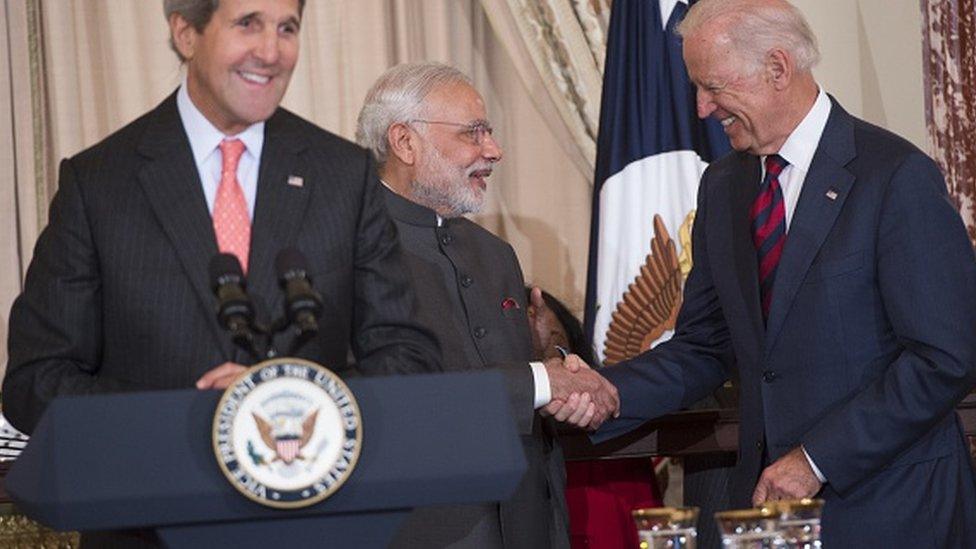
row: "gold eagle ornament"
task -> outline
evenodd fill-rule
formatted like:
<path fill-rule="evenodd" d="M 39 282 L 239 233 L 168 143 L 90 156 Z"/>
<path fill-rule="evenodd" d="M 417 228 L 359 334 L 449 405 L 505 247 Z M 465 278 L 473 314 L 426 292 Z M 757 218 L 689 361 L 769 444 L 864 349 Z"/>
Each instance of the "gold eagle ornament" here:
<path fill-rule="evenodd" d="M 696 213 L 693 209 L 686 217 L 679 230 L 679 237 L 682 247 L 680 255 L 660 215 L 654 214 L 654 234 L 650 243 L 650 250 L 638 274 L 624 293 L 611 316 L 604 347 L 605 365 L 611 365 L 630 358 L 645 351 L 667 331 L 674 329 L 676 318 L 682 302 L 682 288 L 691 266 L 691 228 Z"/>

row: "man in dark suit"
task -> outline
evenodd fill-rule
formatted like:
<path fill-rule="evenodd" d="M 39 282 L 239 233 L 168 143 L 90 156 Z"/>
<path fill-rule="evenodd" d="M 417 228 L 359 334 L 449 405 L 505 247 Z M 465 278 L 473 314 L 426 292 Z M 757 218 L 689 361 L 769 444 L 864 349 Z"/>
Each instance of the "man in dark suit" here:
<path fill-rule="evenodd" d="M 905 140 L 849 115 L 817 86 L 810 69 L 819 58 L 815 40 L 800 11 L 783 0 L 702 0 L 693 6 L 681 26 L 687 70 L 698 88 L 698 114 L 720 120 L 736 151 L 710 165 L 702 178 L 693 236 L 693 262 L 674 338 L 637 358 L 602 371 L 620 390 L 621 414 L 596 435 L 601 440 L 630 429 L 647 419 L 689 405 L 735 374 L 740 388 L 740 446 L 731 502 L 738 507 L 771 500 L 817 496 L 825 500 L 822 541 L 829 547 L 976 547 L 976 481 L 954 407 L 976 383 L 976 266 L 971 245 L 934 162 Z"/>
<path fill-rule="evenodd" d="M 98 144 L 61 164 L 58 192 L 51 206 L 50 223 L 39 239 L 23 290 L 11 312 L 8 369 L 3 383 L 4 413 L 17 428 L 30 433 L 50 399 L 60 395 L 191 387 L 224 388 L 254 357 L 235 346 L 218 324 L 207 264 L 218 251 L 234 253 L 245 268 L 258 320 L 267 323 L 283 311 L 283 299 L 273 264 L 278 250 L 292 245 L 307 257 L 311 279 L 324 300 L 321 330 L 296 353 L 343 372 L 351 349 L 362 373 L 375 374 L 440 370 L 439 350 L 432 333 L 415 322 L 415 301 L 403 269 L 402 256 L 368 152 L 278 107 L 297 59 L 303 0 L 168 0 L 164 3 L 174 49 L 185 63 L 186 78 L 180 89 L 151 111 Z M 292 340 L 286 335 L 278 347 L 287 351 Z"/>
<path fill-rule="evenodd" d="M 386 203 L 397 225 L 407 259 L 407 271 L 417 293 L 422 317 L 436 332 L 443 348 L 445 370 L 464 370 L 496 367 L 503 371 L 529 468 L 512 499 L 496 504 L 416 509 L 391 545 L 397 547 L 493 547 L 528 548 L 569 547 L 563 457 L 550 422 L 535 411 L 555 398 L 581 404 L 577 421 L 592 417 L 596 406 L 612 410 L 617 403 L 601 389 L 610 390 L 609 384 L 589 369 L 581 371 L 577 379 L 567 373 L 560 357 L 530 364 L 534 354 L 522 273 L 512 246 L 461 215 L 481 210 L 492 167 L 503 156 L 488 122 L 484 102 L 467 77 L 452 67 L 431 63 L 396 66 L 378 79 L 368 94 L 359 117 L 357 140 L 373 151 L 379 161 Z M 591 402 L 584 392 L 597 396 L 597 403 Z"/>

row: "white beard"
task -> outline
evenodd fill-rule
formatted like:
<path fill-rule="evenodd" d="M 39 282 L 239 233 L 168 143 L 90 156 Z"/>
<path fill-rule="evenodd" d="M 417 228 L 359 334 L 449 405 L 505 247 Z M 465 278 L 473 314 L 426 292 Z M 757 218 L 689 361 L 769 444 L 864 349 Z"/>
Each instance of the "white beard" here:
<path fill-rule="evenodd" d="M 469 168 L 457 168 L 434 146 L 430 146 L 427 162 L 418 164 L 416 177 L 411 183 L 411 195 L 414 201 L 429 207 L 445 218 L 453 218 L 469 213 L 477 213 L 483 208 L 485 200 L 485 192 L 469 183 L 469 174 L 486 168 L 482 166 L 476 165 Z"/>

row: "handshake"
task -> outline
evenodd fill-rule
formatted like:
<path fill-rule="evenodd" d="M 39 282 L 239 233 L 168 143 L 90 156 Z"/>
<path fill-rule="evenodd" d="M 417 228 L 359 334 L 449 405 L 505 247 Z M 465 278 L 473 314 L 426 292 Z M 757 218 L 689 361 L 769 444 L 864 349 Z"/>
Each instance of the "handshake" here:
<path fill-rule="evenodd" d="M 544 361 L 545 368 L 549 377 L 551 402 L 540 410 L 545 415 L 552 416 L 555 420 L 584 429 L 596 430 L 607 418 L 619 416 L 619 398 L 616 387 L 588 366 L 584 361 L 574 354 L 570 354 L 563 358 L 549 358 Z"/>

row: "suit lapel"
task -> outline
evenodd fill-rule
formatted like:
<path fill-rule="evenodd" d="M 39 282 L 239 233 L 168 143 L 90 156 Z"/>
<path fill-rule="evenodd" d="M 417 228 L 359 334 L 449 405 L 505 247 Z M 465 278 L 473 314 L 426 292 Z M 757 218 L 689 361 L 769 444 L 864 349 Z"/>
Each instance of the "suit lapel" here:
<path fill-rule="evenodd" d="M 191 284 L 209 328 L 227 360 L 233 356 L 229 341 L 224 335 L 216 320 L 213 295 L 210 286 L 208 270 L 210 260 L 217 251 L 216 241 L 201 182 L 177 108 L 174 93 L 155 109 L 152 120 L 137 149 L 147 160 L 138 174 L 138 180 L 154 213 L 173 247 Z"/>
<path fill-rule="evenodd" d="M 777 271 L 767 328 L 765 351 L 767 355 L 773 347 L 800 286 L 838 216 L 856 178 L 844 167 L 856 156 L 852 119 L 837 103 L 832 101 L 832 110 L 805 180 L 788 232 L 782 256 Z"/>
<path fill-rule="evenodd" d="M 283 248 L 295 245 L 309 200 L 312 185 L 307 168 L 300 154 L 305 147 L 296 129 L 290 126 L 288 116 L 280 109 L 266 124 L 259 175 L 250 249 L 248 278 L 251 298 L 255 301 L 258 317 L 267 323 L 281 307 L 282 293 L 278 287 L 274 264 L 277 253 Z"/>
<path fill-rule="evenodd" d="M 732 232 L 735 270 L 748 317 L 755 333 L 761 336 L 765 330 L 763 324 L 759 295 L 757 253 L 753 243 L 749 218 L 749 210 L 758 193 L 761 173 L 758 158 L 751 155 L 739 154 L 740 163 L 731 187 L 731 206 Z"/>

